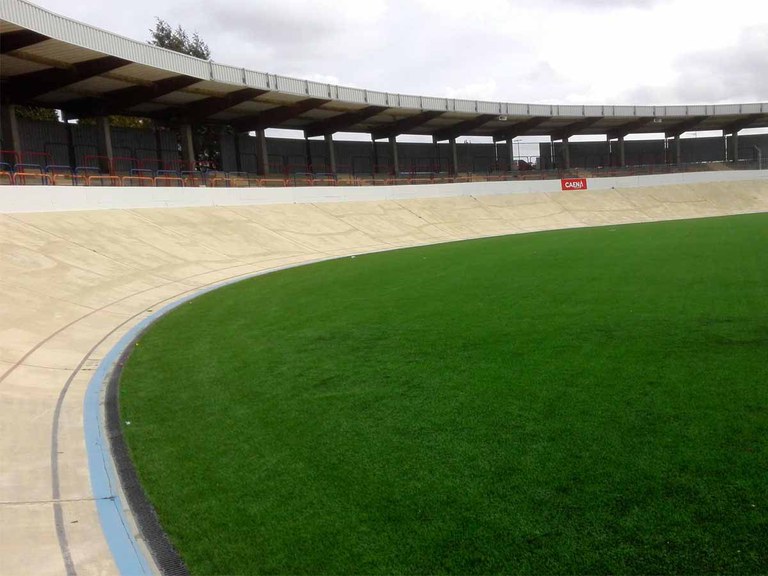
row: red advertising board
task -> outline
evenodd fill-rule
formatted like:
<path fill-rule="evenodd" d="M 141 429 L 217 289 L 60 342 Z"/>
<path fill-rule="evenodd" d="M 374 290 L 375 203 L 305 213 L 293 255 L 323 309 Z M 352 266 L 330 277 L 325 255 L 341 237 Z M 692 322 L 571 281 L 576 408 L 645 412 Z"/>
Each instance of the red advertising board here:
<path fill-rule="evenodd" d="M 587 178 L 565 178 L 561 180 L 561 188 L 563 191 L 578 190 L 587 190 Z"/>

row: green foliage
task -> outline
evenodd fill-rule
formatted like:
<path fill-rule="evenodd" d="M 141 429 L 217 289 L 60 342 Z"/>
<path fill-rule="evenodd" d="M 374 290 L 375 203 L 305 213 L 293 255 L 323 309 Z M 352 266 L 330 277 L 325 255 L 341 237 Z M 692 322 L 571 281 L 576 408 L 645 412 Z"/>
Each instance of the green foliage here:
<path fill-rule="evenodd" d="M 142 337 L 124 371 L 120 393 L 123 428 L 141 479 L 165 527 L 193 574 L 370 574 L 501 573 L 524 574 L 757 574 L 768 567 L 768 512 L 765 475 L 768 468 L 768 367 L 768 213 L 736 217 L 548 232 L 441 245 L 342 259 L 271 274 L 209 293 L 167 315 Z"/>
<path fill-rule="evenodd" d="M 114 115 L 109 117 L 110 126 L 115 127 L 145 129 L 151 129 L 153 124 L 150 119 L 116 115 Z"/>
<path fill-rule="evenodd" d="M 59 121 L 59 119 L 55 109 L 39 107 L 37 106 L 16 106 L 16 114 L 18 118 L 40 121 Z"/>
<path fill-rule="evenodd" d="M 143 129 L 152 129 L 153 125 L 153 121 L 151 119 L 117 115 L 110 115 L 109 120 L 110 126 L 115 127 Z M 87 117 L 78 119 L 78 123 L 84 125 L 93 125 L 96 123 L 96 119 L 92 117 Z"/>
<path fill-rule="evenodd" d="M 199 58 L 209 60 L 211 55 L 208 45 L 200 38 L 196 32 L 190 38 L 186 31 L 179 25 L 175 30 L 165 21 L 156 17 L 156 24 L 154 29 L 149 29 L 153 39 L 148 42 L 154 45 Z"/>

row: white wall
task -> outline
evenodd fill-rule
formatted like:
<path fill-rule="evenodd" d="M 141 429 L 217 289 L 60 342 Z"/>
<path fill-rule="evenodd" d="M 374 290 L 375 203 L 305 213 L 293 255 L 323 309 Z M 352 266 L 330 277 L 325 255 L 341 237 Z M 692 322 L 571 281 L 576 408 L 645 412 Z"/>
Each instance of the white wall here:
<path fill-rule="evenodd" d="M 258 188 L 103 187 L 63 186 L 0 186 L 0 213 L 18 213 L 166 207 L 222 206 L 363 201 L 524 193 L 537 192 L 560 192 L 560 180 L 530 180 L 524 181 L 482 182 L 425 185 Z M 768 179 L 768 170 L 756 171 L 714 171 L 588 179 L 589 190 L 603 190 L 715 182 L 723 182 Z"/>

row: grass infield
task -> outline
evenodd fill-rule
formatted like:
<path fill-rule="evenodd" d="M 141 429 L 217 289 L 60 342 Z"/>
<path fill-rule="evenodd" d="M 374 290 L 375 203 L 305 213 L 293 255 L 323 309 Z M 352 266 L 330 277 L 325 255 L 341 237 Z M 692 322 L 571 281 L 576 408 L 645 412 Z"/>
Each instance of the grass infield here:
<path fill-rule="evenodd" d="M 768 213 L 733 217 L 538 233 L 439 245 L 337 260 L 267 275 L 206 294 L 166 316 L 141 338 L 124 370 L 119 397 L 125 435 L 144 487 L 165 528 L 193 574 L 305 573 L 427 574 L 438 573 L 644 573 L 767 573 L 768 560 Z"/>

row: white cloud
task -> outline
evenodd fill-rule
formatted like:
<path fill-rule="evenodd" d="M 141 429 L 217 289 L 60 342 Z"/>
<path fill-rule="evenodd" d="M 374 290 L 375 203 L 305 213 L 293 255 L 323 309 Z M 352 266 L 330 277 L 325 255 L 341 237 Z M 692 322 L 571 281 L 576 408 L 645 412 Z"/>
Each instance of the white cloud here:
<path fill-rule="evenodd" d="M 459 99 L 498 100 L 497 84 L 494 78 L 489 79 L 457 88 L 447 87 L 443 90 L 444 97 Z"/>
<path fill-rule="evenodd" d="M 766 100 L 768 93 L 765 77 L 768 29 L 768 11 L 763 0 L 730 0 L 727 5 L 709 0 L 472 0 L 219 0 L 203 5 L 195 0 L 168 0 L 162 3 L 137 0 L 128 3 L 111 0 L 38 0 L 42 5 L 60 13 L 141 40 L 148 39 L 155 15 L 199 34 L 209 44 L 215 61 L 258 70 L 390 92 L 537 103 L 689 103 L 712 101 Z"/>

